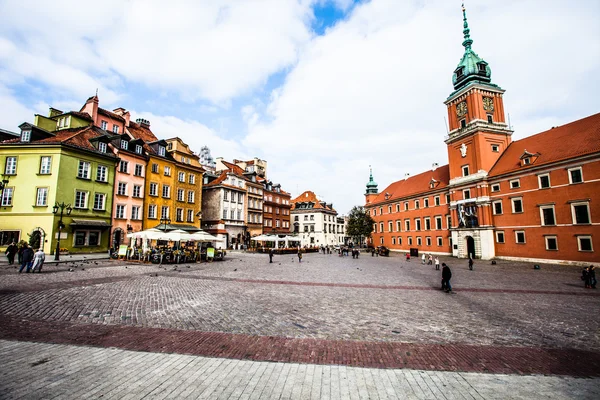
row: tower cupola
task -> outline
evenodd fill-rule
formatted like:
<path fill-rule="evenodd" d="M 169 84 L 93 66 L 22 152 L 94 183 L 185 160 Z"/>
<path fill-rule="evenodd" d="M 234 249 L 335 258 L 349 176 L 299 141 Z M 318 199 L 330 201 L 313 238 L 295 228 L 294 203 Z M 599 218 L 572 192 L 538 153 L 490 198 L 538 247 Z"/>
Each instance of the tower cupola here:
<path fill-rule="evenodd" d="M 366 186 L 366 195 L 373 194 L 378 194 L 378 184 L 374 181 L 372 173 L 372 168 L 370 168 L 370 176 L 369 181 Z"/>
<path fill-rule="evenodd" d="M 466 15 L 466 10 L 463 3 L 462 9 L 463 15 L 463 28 L 464 40 L 462 44 L 465 48 L 464 54 L 453 74 L 453 78 L 452 79 L 455 91 L 465 86 L 470 82 L 491 83 L 491 70 L 487 62 L 478 56 L 471 48 L 473 41 L 470 37 L 470 30 Z"/>

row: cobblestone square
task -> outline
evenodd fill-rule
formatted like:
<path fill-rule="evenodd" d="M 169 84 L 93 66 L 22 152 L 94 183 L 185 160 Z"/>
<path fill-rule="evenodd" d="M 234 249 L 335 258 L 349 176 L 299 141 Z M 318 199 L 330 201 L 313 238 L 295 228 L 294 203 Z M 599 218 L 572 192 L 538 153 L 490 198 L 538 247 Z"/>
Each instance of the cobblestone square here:
<path fill-rule="evenodd" d="M 267 255 L 231 252 L 223 262 L 163 266 L 109 261 L 58 264 L 48 263 L 41 274 L 20 274 L 12 267 L 2 265 L 0 285 L 0 348 L 11 363 L 20 363 L 8 349 L 22 342 L 30 342 L 186 355 L 218 360 L 244 360 L 278 368 L 299 368 L 305 365 L 358 367 L 366 370 L 416 371 L 507 375 L 513 377 L 548 375 L 597 383 L 578 395 L 591 398 L 600 376 L 600 324 L 597 318 L 600 294 L 582 286 L 579 267 L 544 265 L 536 271 L 531 264 L 499 261 L 496 265 L 479 260 L 471 272 L 465 260 L 441 259 L 452 267 L 454 295 L 440 291 L 441 272 L 415 259 L 408 262 L 395 252 L 389 257 L 373 257 L 364 253 L 358 259 L 320 254 L 306 254 L 301 264 L 294 255 L 278 255 L 270 265 Z M 12 388 L 1 397 L 19 397 Z M 315 386 L 330 387 L 330 382 L 314 382 Z M 360 398 L 386 398 L 368 394 Z M 173 370 L 173 379 L 182 378 Z"/>

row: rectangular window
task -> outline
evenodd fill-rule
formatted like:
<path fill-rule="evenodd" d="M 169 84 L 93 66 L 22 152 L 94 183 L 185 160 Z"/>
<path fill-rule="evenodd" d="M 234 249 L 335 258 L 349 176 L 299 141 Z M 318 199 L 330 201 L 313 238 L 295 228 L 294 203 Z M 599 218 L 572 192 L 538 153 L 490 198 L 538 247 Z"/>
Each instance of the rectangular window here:
<path fill-rule="evenodd" d="M 396 243 L 396 238 L 394 237 L 392 237 L 392 245 L 395 245 Z"/>
<path fill-rule="evenodd" d="M 139 177 L 143 176 L 143 165 L 139 164 L 136 164 L 134 170 L 134 175 Z"/>
<path fill-rule="evenodd" d="M 492 184 L 491 186 L 491 190 L 492 192 L 496 192 L 500 191 L 500 184 Z"/>
<path fill-rule="evenodd" d="M 187 212 L 187 222 L 193 222 L 193 219 L 194 215 L 193 210 L 188 209 Z"/>
<path fill-rule="evenodd" d="M 515 189 L 520 187 L 520 180 L 518 179 L 514 180 L 511 180 L 509 183 L 511 189 Z"/>
<path fill-rule="evenodd" d="M 114 124 L 113 125 L 113 130 L 112 128 L 113 133 L 118 134 L 119 130 L 119 126 Z"/>
<path fill-rule="evenodd" d="M 195 184 L 195 174 L 190 174 L 192 173 L 188 174 L 188 183 L 191 184 Z"/>
<path fill-rule="evenodd" d="M 542 225 L 546 226 L 547 225 L 554 225 L 556 224 L 555 217 L 555 212 L 553 204 L 548 206 L 541 206 L 540 208 L 540 212 Z"/>
<path fill-rule="evenodd" d="M 135 148 L 135 152 L 138 154 L 142 154 L 143 148 L 141 145 L 136 145 Z"/>
<path fill-rule="evenodd" d="M 78 172 L 78 177 L 84 179 L 90 179 L 90 163 L 85 161 L 79 161 Z"/>
<path fill-rule="evenodd" d="M 128 150 L 128 142 L 126 140 L 122 140 L 121 139 L 120 144 L 121 149 Z"/>
<path fill-rule="evenodd" d="M 125 209 L 126 211 L 126 206 L 124 205 L 116 205 L 116 209 L 115 216 L 116 219 L 124 219 L 126 218 Z"/>
<path fill-rule="evenodd" d="M 233 219 L 231 220 L 235 219 L 235 210 L 231 209 L 233 210 L 230 210 L 230 219 Z"/>
<path fill-rule="evenodd" d="M 593 250 L 592 237 L 590 236 L 577 236 L 578 244 L 578 249 L 579 251 L 592 252 Z"/>
<path fill-rule="evenodd" d="M 158 148 L 158 152 L 159 156 L 160 156 L 164 157 L 166 153 L 166 150 L 164 146 L 159 146 Z"/>
<path fill-rule="evenodd" d="M 167 206 L 162 206 L 161 209 L 161 219 L 168 219 L 170 214 L 169 211 L 169 207 Z"/>
<path fill-rule="evenodd" d="M 410 247 L 413 243 L 412 237 L 408 237 L 408 244 Z"/>
<path fill-rule="evenodd" d="M 406 212 L 409 208 L 409 204 L 410 203 L 406 202 L 404 204 L 404 209 Z"/>
<path fill-rule="evenodd" d="M 185 193 L 184 189 L 177 189 L 177 201 L 183 202 L 184 200 L 184 193 Z"/>
<path fill-rule="evenodd" d="M 127 183 L 121 182 L 119 182 L 118 185 L 117 195 L 123 196 L 127 196 Z"/>
<path fill-rule="evenodd" d="M 502 205 L 502 201 L 500 200 L 498 201 L 494 201 L 493 204 L 493 211 L 494 215 L 499 215 L 503 213 Z"/>
<path fill-rule="evenodd" d="M 439 196 L 435 196 L 434 198 L 434 202 L 435 206 L 439 206 L 440 204 L 440 198 Z"/>
<path fill-rule="evenodd" d="M 137 198 L 141 198 L 142 196 L 142 187 L 139 185 L 134 185 L 133 188 L 133 197 Z"/>
<path fill-rule="evenodd" d="M 523 211 L 523 209 L 522 198 L 513 198 L 512 200 L 511 198 L 512 206 L 512 212 L 515 213 L 522 213 Z"/>
<path fill-rule="evenodd" d="M 140 207 L 138 206 L 132 206 L 131 217 L 132 220 L 139 220 L 140 218 Z"/>
<path fill-rule="evenodd" d="M 539 188 L 542 189 L 549 188 L 551 187 L 550 180 L 550 176 L 549 174 L 545 174 L 543 175 L 538 175 Z"/>
<path fill-rule="evenodd" d="M 493 144 L 492 143 L 491 148 L 492 152 L 499 152 L 499 145 Z"/>
<path fill-rule="evenodd" d="M 505 243 L 504 231 L 497 231 L 495 232 L 496 236 L 496 242 L 499 243 Z"/>
<path fill-rule="evenodd" d="M 427 246 L 431 246 L 431 237 L 426 237 L 426 244 Z"/>
<path fill-rule="evenodd" d="M 572 168 L 568 170 L 569 174 L 569 182 L 570 184 L 574 184 L 583 182 L 582 170 L 581 166 L 576 168 Z"/>
<path fill-rule="evenodd" d="M 40 160 L 40 174 L 50 174 L 51 172 L 51 157 L 49 156 L 42 156 Z"/>
<path fill-rule="evenodd" d="M 429 206 L 429 200 L 430 199 L 426 198 L 424 200 L 424 208 L 428 208 Z"/>
<path fill-rule="evenodd" d="M 228 190 L 224 190 L 223 200 L 226 201 L 228 201 Z"/>
<path fill-rule="evenodd" d="M 83 209 L 87 208 L 87 200 L 88 192 L 82 191 L 76 191 L 75 196 L 74 208 L 79 209 Z"/>
<path fill-rule="evenodd" d="M 237 213 L 237 219 L 239 220 L 243 219 L 242 218 L 241 210 L 238 210 Z M 279 224 L 280 220 L 276 220 L 277 224 L 276 226 L 279 227 Z"/>
<path fill-rule="evenodd" d="M 183 222 L 183 209 L 181 208 L 177 208 L 176 211 L 176 221 L 179 222 Z"/>
<path fill-rule="evenodd" d="M 467 165 L 463 166 L 462 167 L 462 172 L 463 176 L 468 176 L 469 174 L 469 166 Z"/>
<path fill-rule="evenodd" d="M 578 202 L 576 203 L 572 203 L 571 206 L 572 212 L 573 224 L 590 224 L 591 222 L 590 214 L 589 209 L 589 204 L 586 202 Z"/>
<path fill-rule="evenodd" d="M 153 182 L 151 184 L 150 182 L 149 193 L 150 191 L 149 195 L 152 196 L 158 196 L 158 184 Z"/>
<path fill-rule="evenodd" d="M 178 175 L 178 181 L 184 183 L 185 181 L 185 173 L 183 172 L 179 172 Z"/>
<path fill-rule="evenodd" d="M 388 207 L 388 213 L 390 213 L 391 215 L 392 211 L 392 207 L 390 204 Z"/>
<path fill-rule="evenodd" d="M 228 215 L 228 209 L 223 209 L 223 219 L 227 219 Z"/>
<path fill-rule="evenodd" d="M 107 144 L 103 142 L 99 142 L 98 145 L 98 151 L 102 153 L 106 153 L 107 151 Z"/>
<path fill-rule="evenodd" d="M 470 193 L 470 189 L 464 189 L 463 192 L 463 199 L 469 199 L 471 198 Z"/>
<path fill-rule="evenodd" d="M 430 218 L 428 217 L 426 218 L 424 218 L 425 228 L 425 230 L 431 230 L 431 225 Z"/>
<path fill-rule="evenodd" d="M 27 131 L 22 131 L 21 136 L 21 141 L 24 142 L 29 142 L 31 138 L 31 131 L 29 131 L 25 130 Z"/>
<path fill-rule="evenodd" d="M 464 119 L 460 120 L 460 124 L 462 130 L 463 129 L 466 127 L 466 121 L 467 120 Z"/>
<path fill-rule="evenodd" d="M 399 232 L 401 231 L 401 220 L 397 220 L 396 223 L 396 231 Z"/>
<path fill-rule="evenodd" d="M 415 229 L 416 231 L 420 231 L 421 229 L 421 220 L 419 219 L 415 219 Z"/>
<path fill-rule="evenodd" d="M 47 206 L 48 194 L 48 188 L 37 188 L 36 199 L 36 206 Z"/>
<path fill-rule="evenodd" d="M 151 167 L 152 174 L 153 173 L 159 173 L 159 168 L 158 164 L 154 163 L 153 163 Z"/>
<path fill-rule="evenodd" d="M 436 228 L 434 229 L 439 230 L 443 229 L 442 221 L 442 217 L 440 215 L 439 217 L 435 217 L 435 222 Z"/>
<path fill-rule="evenodd" d="M 96 210 L 105 210 L 105 206 L 106 194 L 100 193 L 95 193 L 94 198 L 94 202 L 93 209 Z"/>
<path fill-rule="evenodd" d="M 171 176 L 171 168 L 169 166 L 165 166 L 164 169 L 164 175 L 167 176 Z"/>
<path fill-rule="evenodd" d="M 105 120 L 101 121 L 101 129 L 106 130 L 107 128 L 107 121 L 103 121 Z"/>
<path fill-rule="evenodd" d="M 420 204 L 419 200 L 415 200 L 415 209 L 419 209 L 420 208 Z"/>
<path fill-rule="evenodd" d="M 151 219 L 156 219 L 156 214 L 157 206 L 152 204 L 148 206 L 148 218 Z"/>
<path fill-rule="evenodd" d="M 170 186 L 168 185 L 163 184 L 162 189 L 162 197 L 165 198 L 170 198 Z"/>
<path fill-rule="evenodd" d="M 187 194 L 187 202 L 190 203 L 194 203 L 195 199 L 195 192 L 191 190 L 189 190 Z"/>
<path fill-rule="evenodd" d="M 78 247 L 83 246 L 98 246 L 100 243 L 101 233 L 98 231 L 84 231 L 78 230 L 73 233 L 74 239 L 74 246 Z"/>
<path fill-rule="evenodd" d="M 410 220 L 406 219 L 408 220 L 405 220 L 405 231 L 410 231 Z"/>
<path fill-rule="evenodd" d="M 443 239 L 444 238 L 440 237 L 435 238 L 437 239 L 437 246 L 439 247 L 443 246 Z"/>
<path fill-rule="evenodd" d="M 99 165 L 97 168 L 96 181 L 101 182 L 107 182 L 108 176 L 108 168 L 105 166 Z"/>
<path fill-rule="evenodd" d="M 119 164 L 119 172 L 124 173 L 128 173 L 128 165 L 129 163 L 127 161 L 121 160 Z"/>
<path fill-rule="evenodd" d="M 493 117 L 490 113 L 489 115 L 488 113 L 487 118 L 488 123 L 491 123 L 489 124 L 493 123 Z"/>
<path fill-rule="evenodd" d="M 545 236 L 546 251 L 547 250 L 556 251 L 558 250 L 557 237 L 555 236 Z"/>
<path fill-rule="evenodd" d="M 400 212 L 400 204 L 396 204 L 396 212 Z"/>
<path fill-rule="evenodd" d="M 524 244 L 526 243 L 525 238 L 525 232 L 523 231 L 515 231 L 515 242 L 518 244 Z"/>
<path fill-rule="evenodd" d="M 421 237 L 417 237 L 417 245 L 420 246 L 422 245 L 422 239 Z"/>
<path fill-rule="evenodd" d="M 14 193 L 14 188 L 10 187 L 5 187 L 2 193 L 2 200 L 1 205 L 4 206 L 12 206 L 13 197 Z"/>
<path fill-rule="evenodd" d="M 393 225 L 392 221 L 388 221 L 388 228 L 389 232 L 393 232 Z"/>
<path fill-rule="evenodd" d="M 384 223 L 382 222 L 380 222 L 379 226 L 380 232 L 384 232 Z"/>
<path fill-rule="evenodd" d="M 449 215 L 445 218 L 447 218 L 447 229 L 451 229 L 452 225 L 452 223 L 451 216 Z"/>

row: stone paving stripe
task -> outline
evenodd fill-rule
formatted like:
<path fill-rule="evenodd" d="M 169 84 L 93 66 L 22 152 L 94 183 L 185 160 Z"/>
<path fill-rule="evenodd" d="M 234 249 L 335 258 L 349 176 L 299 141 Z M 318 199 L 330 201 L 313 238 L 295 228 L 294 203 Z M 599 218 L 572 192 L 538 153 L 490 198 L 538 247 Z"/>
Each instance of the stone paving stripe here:
<path fill-rule="evenodd" d="M 421 344 L 414 343 L 345 341 L 255 336 L 214 332 L 205 332 L 155 328 L 143 328 L 124 325 L 74 324 L 64 322 L 15 319 L 0 315 L 0 338 L 21 341 L 40 341 L 56 343 L 109 347 L 141 351 L 173 353 L 263 361 L 276 361 L 383 368 L 411 368 L 415 369 L 496 373 L 541 374 L 579 376 L 600 376 L 600 353 L 575 349 L 558 349 L 525 347 Z M 273 352 L 273 348 L 286 349 L 285 353 Z M 430 357 L 435 354 L 435 365 Z M 196 346 L 188 346 L 188 342 L 193 342 Z"/>

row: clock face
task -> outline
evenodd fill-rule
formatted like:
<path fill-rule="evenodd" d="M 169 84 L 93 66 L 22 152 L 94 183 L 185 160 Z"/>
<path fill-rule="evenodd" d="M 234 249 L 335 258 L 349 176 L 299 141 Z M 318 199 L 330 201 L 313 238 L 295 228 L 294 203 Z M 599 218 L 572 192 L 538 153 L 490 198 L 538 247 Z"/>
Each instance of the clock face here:
<path fill-rule="evenodd" d="M 484 97 L 483 100 L 483 107 L 485 111 L 493 112 L 494 110 L 494 103 L 493 98 L 488 97 Z"/>
<path fill-rule="evenodd" d="M 463 117 L 467 112 L 467 103 L 464 101 L 463 101 L 456 106 L 456 112 L 458 117 Z"/>

